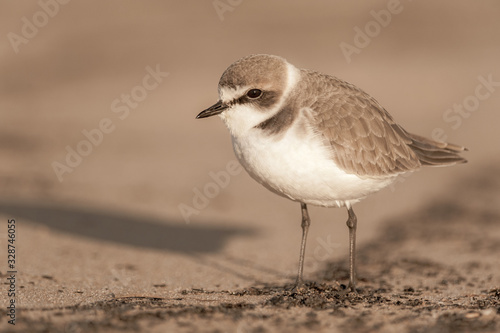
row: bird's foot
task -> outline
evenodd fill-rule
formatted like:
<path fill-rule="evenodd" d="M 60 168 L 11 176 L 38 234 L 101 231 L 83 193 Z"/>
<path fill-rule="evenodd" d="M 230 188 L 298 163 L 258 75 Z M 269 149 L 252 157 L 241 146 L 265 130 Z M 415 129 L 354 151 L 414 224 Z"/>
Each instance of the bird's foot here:
<path fill-rule="evenodd" d="M 354 283 L 350 282 L 347 287 L 348 290 L 351 290 L 349 291 L 357 294 L 357 292 L 356 287 Z"/>
<path fill-rule="evenodd" d="M 302 280 L 298 281 L 297 281 L 294 287 L 293 287 L 291 291 L 294 293 L 299 294 L 304 293 L 307 289 L 306 285 L 305 284 Z"/>

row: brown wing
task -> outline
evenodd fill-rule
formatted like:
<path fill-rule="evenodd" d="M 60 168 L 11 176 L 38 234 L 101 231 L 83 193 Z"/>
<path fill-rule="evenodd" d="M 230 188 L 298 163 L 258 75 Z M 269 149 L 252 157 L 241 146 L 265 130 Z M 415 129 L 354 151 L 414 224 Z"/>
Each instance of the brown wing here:
<path fill-rule="evenodd" d="M 468 150 L 464 147 L 449 143 L 441 142 L 437 142 L 421 136 L 413 134 L 408 134 L 412 141 L 410 145 L 413 150 L 417 155 L 422 165 L 433 166 L 444 166 L 467 162 L 467 160 L 459 155 L 459 153 Z"/>
<path fill-rule="evenodd" d="M 321 90 L 319 97 L 310 93 L 307 104 L 315 113 L 315 119 L 319 134 L 324 138 L 326 144 L 331 147 L 332 157 L 336 164 L 347 172 L 361 176 L 384 176 L 418 169 L 422 164 L 418 155 L 411 147 L 413 139 L 404 129 L 394 122 L 391 116 L 376 100 L 360 89 L 353 85 L 339 79 L 318 73 L 307 71 L 305 76 L 309 87 L 314 86 L 316 91 Z"/>

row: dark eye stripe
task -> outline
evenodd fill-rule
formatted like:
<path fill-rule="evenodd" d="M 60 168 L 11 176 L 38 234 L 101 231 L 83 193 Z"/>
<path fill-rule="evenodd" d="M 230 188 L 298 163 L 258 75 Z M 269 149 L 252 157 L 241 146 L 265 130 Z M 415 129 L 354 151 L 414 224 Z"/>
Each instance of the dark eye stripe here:
<path fill-rule="evenodd" d="M 231 104 L 253 104 L 259 107 L 259 108 L 266 109 L 270 107 L 275 103 L 276 103 L 279 98 L 280 95 L 274 91 L 262 91 L 261 97 L 257 98 L 253 98 L 255 99 L 250 98 L 245 94 L 233 101 Z"/>
<path fill-rule="evenodd" d="M 261 91 L 259 90 L 261 92 L 259 96 L 261 98 L 251 98 L 248 96 L 248 92 L 237 99 L 236 98 L 235 103 L 239 104 L 250 103 L 256 103 L 267 95 L 268 95 L 268 92 Z M 255 90 L 257 90 L 256 88 Z"/>

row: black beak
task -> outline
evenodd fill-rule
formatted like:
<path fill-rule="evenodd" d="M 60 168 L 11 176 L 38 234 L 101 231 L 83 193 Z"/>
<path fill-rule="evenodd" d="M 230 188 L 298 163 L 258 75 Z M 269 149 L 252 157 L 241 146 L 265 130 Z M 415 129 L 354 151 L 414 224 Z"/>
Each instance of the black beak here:
<path fill-rule="evenodd" d="M 217 103 L 199 113 L 196 117 L 196 119 L 204 118 L 212 116 L 219 114 L 228 108 L 228 105 L 227 105 L 221 102 L 223 101 L 218 101 Z"/>

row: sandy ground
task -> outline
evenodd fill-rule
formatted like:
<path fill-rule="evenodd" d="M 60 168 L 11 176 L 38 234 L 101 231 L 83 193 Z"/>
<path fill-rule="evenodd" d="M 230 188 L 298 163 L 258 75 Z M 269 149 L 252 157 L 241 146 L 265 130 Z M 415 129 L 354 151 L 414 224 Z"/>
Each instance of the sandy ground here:
<path fill-rule="evenodd" d="M 102 332 L 135 331 L 168 332 L 494 332 L 500 330 L 500 170 L 499 165 L 500 75 L 499 4 L 495 1 L 400 2 L 374 1 L 362 5 L 343 2 L 297 1 L 223 1 L 194 2 L 71 1 L 66 4 L 49 1 L 3 2 L 0 6 L 0 57 L 0 229 L 0 331 L 5 332 Z M 297 295 L 291 289 L 297 266 L 301 230 L 299 205 L 269 193 L 235 165 L 228 133 L 219 119 L 194 120 L 196 114 L 217 100 L 217 82 L 223 70 L 236 59 L 251 53 L 279 54 L 296 65 L 329 73 L 357 84 L 379 100 L 407 130 L 427 136 L 437 136 L 469 147 L 468 164 L 451 168 L 425 169 L 354 206 L 358 219 L 358 294 L 347 292 L 347 234 L 345 209 L 310 208 L 312 221 L 304 269 L 309 288 Z M 15 219 L 15 297 L 9 296 L 8 221 Z M 10 300 L 16 300 L 16 325 L 8 324 Z M 357 46 L 357 52 L 345 56 L 340 45 Z M 365 40 L 357 35 L 360 30 L 373 29 Z M 209 198 L 199 197 L 209 187 Z"/>

